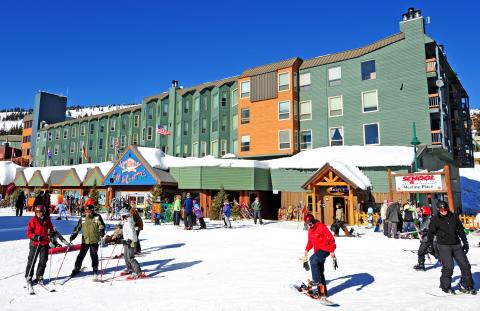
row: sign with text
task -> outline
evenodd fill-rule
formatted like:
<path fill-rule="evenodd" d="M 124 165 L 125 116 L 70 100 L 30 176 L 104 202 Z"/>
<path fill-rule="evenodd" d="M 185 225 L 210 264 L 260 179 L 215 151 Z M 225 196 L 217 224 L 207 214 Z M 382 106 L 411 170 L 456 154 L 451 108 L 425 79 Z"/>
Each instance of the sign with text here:
<path fill-rule="evenodd" d="M 401 192 L 409 192 L 428 191 L 437 192 L 445 190 L 443 179 L 444 179 L 443 175 L 437 174 L 430 174 L 414 174 L 403 176 L 395 176 L 396 191 Z"/>
<path fill-rule="evenodd" d="M 140 161 L 138 157 L 132 152 L 127 152 L 116 164 L 114 168 L 106 178 L 105 177 L 104 184 L 105 186 L 109 186 L 113 185 L 117 186 L 124 185 L 153 185 L 156 183 L 155 179 L 148 171 L 144 163 Z"/>

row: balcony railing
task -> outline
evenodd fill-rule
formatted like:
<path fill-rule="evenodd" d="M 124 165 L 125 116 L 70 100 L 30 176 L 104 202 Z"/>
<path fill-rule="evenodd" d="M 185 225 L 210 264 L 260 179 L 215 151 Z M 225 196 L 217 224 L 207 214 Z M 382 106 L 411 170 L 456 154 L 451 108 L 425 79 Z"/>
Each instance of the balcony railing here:
<path fill-rule="evenodd" d="M 440 145 L 442 144 L 441 131 L 442 130 L 433 130 L 431 131 L 432 145 Z"/>
<path fill-rule="evenodd" d="M 436 59 L 434 58 L 430 58 L 432 59 L 427 59 L 426 62 L 426 71 L 429 72 L 435 72 L 436 70 Z"/>
<path fill-rule="evenodd" d="M 438 94 L 434 93 L 436 94 L 430 94 L 428 95 L 429 99 L 429 108 L 439 108 L 440 103 L 440 99 L 438 95 Z"/>

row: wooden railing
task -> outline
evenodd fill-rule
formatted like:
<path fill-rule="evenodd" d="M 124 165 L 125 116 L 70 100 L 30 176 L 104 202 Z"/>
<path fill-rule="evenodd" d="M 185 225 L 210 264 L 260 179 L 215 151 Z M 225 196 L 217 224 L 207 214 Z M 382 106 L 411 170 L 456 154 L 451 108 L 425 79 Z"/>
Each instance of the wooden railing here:
<path fill-rule="evenodd" d="M 440 145 L 442 144 L 441 135 L 441 130 L 433 130 L 431 131 L 432 145 Z"/>
<path fill-rule="evenodd" d="M 430 58 L 432 59 L 427 59 L 426 62 L 426 72 L 435 72 L 436 70 L 436 59 L 434 58 Z"/>
<path fill-rule="evenodd" d="M 438 95 L 439 94 L 430 94 L 428 95 L 429 99 L 429 108 L 438 108 L 440 104 L 440 99 Z"/>

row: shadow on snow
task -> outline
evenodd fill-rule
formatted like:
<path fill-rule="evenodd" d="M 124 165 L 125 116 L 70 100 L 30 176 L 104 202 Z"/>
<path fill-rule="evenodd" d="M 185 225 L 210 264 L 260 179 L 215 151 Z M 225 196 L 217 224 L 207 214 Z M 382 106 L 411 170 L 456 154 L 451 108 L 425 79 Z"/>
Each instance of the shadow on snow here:
<path fill-rule="evenodd" d="M 365 287 L 373 283 L 375 279 L 371 274 L 367 273 L 356 273 L 358 274 L 353 274 L 336 278 L 328 281 L 327 283 L 338 280 L 345 280 L 344 282 L 332 288 L 329 288 L 328 291 L 329 296 L 332 296 L 339 292 L 351 287 L 358 287 L 355 291 L 360 291 Z"/>

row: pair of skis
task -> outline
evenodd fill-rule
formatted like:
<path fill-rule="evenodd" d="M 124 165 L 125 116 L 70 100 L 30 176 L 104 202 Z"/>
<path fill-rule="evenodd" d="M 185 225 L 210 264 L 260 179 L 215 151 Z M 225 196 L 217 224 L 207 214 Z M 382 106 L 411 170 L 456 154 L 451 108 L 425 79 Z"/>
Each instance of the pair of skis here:
<path fill-rule="evenodd" d="M 54 288 L 52 288 L 46 285 L 42 282 L 37 282 L 36 285 L 38 285 L 44 289 L 48 292 L 56 292 L 56 289 Z M 25 287 L 30 295 L 34 295 L 36 294 L 34 290 L 32 282 L 27 282 L 26 286 Z"/>

